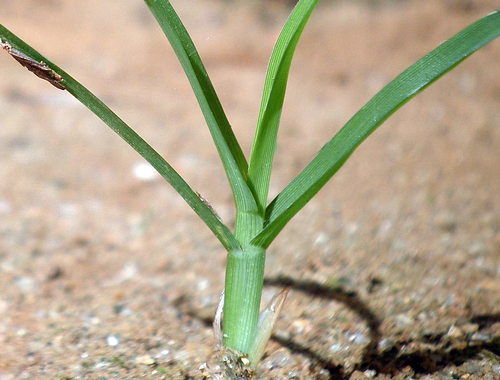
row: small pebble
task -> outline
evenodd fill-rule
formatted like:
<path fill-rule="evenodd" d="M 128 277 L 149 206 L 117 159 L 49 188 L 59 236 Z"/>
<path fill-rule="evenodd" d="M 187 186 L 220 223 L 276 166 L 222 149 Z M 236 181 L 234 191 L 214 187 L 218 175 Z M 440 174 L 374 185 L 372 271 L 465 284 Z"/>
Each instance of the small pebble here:
<path fill-rule="evenodd" d="M 312 326 L 311 322 L 309 320 L 305 319 L 301 318 L 303 319 L 298 319 L 293 322 L 292 325 L 293 330 L 295 334 L 303 334 L 307 333 L 311 330 Z"/>
<path fill-rule="evenodd" d="M 343 350 L 343 346 L 341 344 L 335 343 L 337 344 L 333 344 L 329 347 L 329 351 L 333 353 L 339 352 L 339 351 Z"/>
<path fill-rule="evenodd" d="M 463 334 L 469 335 L 473 334 L 478 331 L 479 327 L 479 325 L 477 324 L 469 323 L 464 325 L 463 325 L 459 328 L 465 333 Z"/>
<path fill-rule="evenodd" d="M 0 299 L 0 314 L 4 314 L 5 313 L 9 310 L 10 306 L 10 305 L 7 301 Z"/>
<path fill-rule="evenodd" d="M 368 343 L 369 340 L 368 339 L 365 335 L 360 332 L 356 332 L 358 333 L 350 334 L 349 335 L 349 341 L 359 345 L 363 345 Z"/>
<path fill-rule="evenodd" d="M 108 345 L 114 347 L 118 345 L 119 344 L 119 340 L 114 336 L 108 336 L 106 339 Z"/>
<path fill-rule="evenodd" d="M 485 334 L 477 332 L 473 334 L 471 338 L 471 342 L 488 342 L 491 340 L 491 336 L 489 334 Z"/>
<path fill-rule="evenodd" d="M 119 274 L 116 275 L 111 281 L 110 285 L 118 285 L 126 282 L 132 279 L 137 275 L 139 271 L 138 266 L 134 263 L 126 263 L 122 268 Z"/>
<path fill-rule="evenodd" d="M 210 282 L 209 280 L 205 278 L 201 278 L 201 279 L 197 281 L 196 286 L 197 290 L 200 291 L 206 290 L 209 286 Z"/>
<path fill-rule="evenodd" d="M 10 203 L 5 199 L 0 199 L 0 214 L 6 215 L 10 213 L 12 211 L 12 207 Z"/>
<path fill-rule="evenodd" d="M 135 178 L 141 181 L 146 182 L 151 182 L 155 180 L 161 176 L 159 174 L 149 163 L 141 161 L 135 163 L 132 168 L 132 172 Z"/>
<path fill-rule="evenodd" d="M 370 378 L 370 379 L 375 377 L 377 373 L 375 370 L 367 370 L 363 372 L 365 373 L 364 374 L 369 378 Z"/>
<path fill-rule="evenodd" d="M 500 375 L 500 365 L 498 364 L 494 365 L 492 367 L 493 372 L 494 372 L 499 375 Z"/>
<path fill-rule="evenodd" d="M 17 276 L 15 279 L 15 283 L 20 290 L 26 293 L 30 293 L 34 290 L 35 286 L 35 282 L 33 278 L 28 276 Z"/>
<path fill-rule="evenodd" d="M 329 241 L 329 237 L 327 233 L 321 232 L 317 237 L 314 243 L 315 246 L 322 246 L 326 244 Z"/>
<path fill-rule="evenodd" d="M 156 356 L 157 358 L 164 357 L 170 354 L 170 351 L 167 349 L 163 349 L 165 350 L 160 351 L 160 353 Z"/>
<path fill-rule="evenodd" d="M 353 372 L 350 377 L 349 380 L 367 380 L 370 378 L 364 373 L 357 370 Z"/>
<path fill-rule="evenodd" d="M 378 343 L 378 348 L 382 351 L 388 350 L 392 348 L 394 346 L 394 342 L 386 338 L 382 338 Z"/>
<path fill-rule="evenodd" d="M 459 328 L 455 326 L 451 326 L 446 335 L 446 337 L 450 338 L 455 340 L 460 339 L 464 337 L 464 335 L 463 331 Z"/>
<path fill-rule="evenodd" d="M 395 317 L 395 323 L 397 328 L 406 328 L 414 324 L 415 322 L 414 318 L 411 317 L 411 316 L 404 314 L 400 314 Z"/>
<path fill-rule="evenodd" d="M 136 358 L 136 363 L 146 365 L 153 365 L 155 364 L 155 360 L 151 357 L 148 355 L 143 355 L 145 356 L 140 356 Z"/>
<path fill-rule="evenodd" d="M 474 241 L 468 248 L 468 250 L 467 250 L 470 255 L 475 257 L 483 254 L 487 251 L 486 250 L 484 243 L 480 241 Z"/>
<path fill-rule="evenodd" d="M 267 361 L 266 366 L 270 369 L 278 368 L 282 368 L 286 366 L 291 364 L 291 360 L 289 355 L 286 352 L 282 351 L 278 351 L 273 354 Z"/>
<path fill-rule="evenodd" d="M 353 222 L 348 222 L 350 223 L 346 223 L 345 228 L 345 229 L 349 235 L 353 235 L 359 230 L 359 226 L 357 223 Z"/>

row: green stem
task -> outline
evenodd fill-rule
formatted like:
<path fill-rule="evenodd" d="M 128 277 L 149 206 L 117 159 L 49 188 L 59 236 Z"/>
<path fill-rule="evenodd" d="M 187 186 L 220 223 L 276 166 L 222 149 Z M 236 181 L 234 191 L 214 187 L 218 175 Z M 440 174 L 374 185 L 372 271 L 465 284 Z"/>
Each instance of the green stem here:
<path fill-rule="evenodd" d="M 234 250 L 229 252 L 227 258 L 225 292 L 223 325 L 224 341 L 224 345 L 247 355 L 254 340 L 258 321 L 261 296 L 262 292 L 265 256 L 265 249 L 254 246 L 247 246 L 242 250 Z"/>

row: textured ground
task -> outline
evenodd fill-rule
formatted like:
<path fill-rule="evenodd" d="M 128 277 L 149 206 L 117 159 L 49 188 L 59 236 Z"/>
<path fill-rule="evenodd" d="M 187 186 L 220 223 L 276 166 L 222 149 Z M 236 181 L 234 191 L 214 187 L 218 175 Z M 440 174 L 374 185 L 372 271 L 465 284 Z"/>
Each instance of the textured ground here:
<path fill-rule="evenodd" d="M 257 379 L 500 379 L 500 39 L 483 49 L 398 112 L 358 150 L 324 190 L 291 222 L 268 251 L 266 300 L 283 284 L 294 285 Z M 168 185 L 145 169 L 141 158 L 74 99 L 33 76 L 4 53 L 0 56 L 0 380 L 29 379 L 199 379 L 198 366 L 207 360 L 213 367 L 214 348 L 209 321 L 223 285 L 225 254 L 217 241 Z M 1 22 L 90 88 L 161 152 L 218 211 L 224 221 L 233 222 L 231 194 L 199 111 L 178 63 L 145 5 L 140 0 L 73 1 L 67 0 L 1 0 Z M 274 195 L 305 166 L 318 150 L 371 96 L 404 68 L 475 19 L 495 9 L 499 2 L 458 0 L 382 1 L 330 1 L 319 5 L 306 28 L 292 67 L 272 185 Z M 172 1 L 196 42 L 238 137 L 249 151 L 268 55 L 290 8 L 286 4 L 272 1 L 236 2 L 182 0 Z"/>

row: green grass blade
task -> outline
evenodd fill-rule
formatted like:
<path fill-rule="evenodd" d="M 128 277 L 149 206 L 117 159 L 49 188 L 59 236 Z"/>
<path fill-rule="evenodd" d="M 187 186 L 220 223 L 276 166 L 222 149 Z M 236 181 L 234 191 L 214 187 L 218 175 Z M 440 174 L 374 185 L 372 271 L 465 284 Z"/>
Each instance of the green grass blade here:
<path fill-rule="evenodd" d="M 180 62 L 190 82 L 201 108 L 213 138 L 225 167 L 230 165 L 227 161 L 231 159 L 236 163 L 242 177 L 246 178 L 247 170 L 247 162 L 228 121 L 212 84 L 191 38 L 172 6 L 168 0 L 144 0 L 156 19 L 170 43 Z"/>
<path fill-rule="evenodd" d="M 278 38 L 270 59 L 265 79 L 261 105 L 248 170 L 248 183 L 254 194 L 260 211 L 264 215 L 267 200 L 273 157 L 276 149 L 278 128 L 280 120 L 291 62 L 297 43 L 311 13 L 317 3 L 317 0 L 300 0 L 288 18 Z"/>
<path fill-rule="evenodd" d="M 61 79 L 57 81 L 58 85 L 64 88 L 94 113 L 153 166 L 173 187 L 179 193 L 210 229 L 228 251 L 240 248 L 239 244 L 231 232 L 189 186 L 175 170 L 146 142 L 133 130 L 103 103 L 77 81 L 61 69 L 52 63 L 28 45 L 13 34 L 2 25 L 0 25 L 0 40 L 28 59 L 33 61 L 33 67 L 38 63 L 43 62 L 48 71 L 45 75 L 51 75 Z"/>
<path fill-rule="evenodd" d="M 411 66 L 398 76 L 378 93 L 346 123 L 344 127 L 324 146 L 306 168 L 271 202 L 266 211 L 266 223 L 264 229 L 252 240 L 252 244 L 267 247 L 279 232 L 286 224 L 322 187 L 343 164 L 358 146 L 380 125 L 394 112 L 410 99 L 484 45 L 500 35 L 500 11 L 495 11 L 470 25 Z"/>
<path fill-rule="evenodd" d="M 180 62 L 190 82 L 203 113 L 227 175 L 234 197 L 236 209 L 235 236 L 241 242 L 249 241 L 262 226 L 263 216 L 257 214 L 257 206 L 253 195 L 246 182 L 248 166 L 242 151 L 231 128 L 214 89 L 193 42 L 184 26 L 168 0 L 144 0 L 150 9 L 170 43 Z"/>

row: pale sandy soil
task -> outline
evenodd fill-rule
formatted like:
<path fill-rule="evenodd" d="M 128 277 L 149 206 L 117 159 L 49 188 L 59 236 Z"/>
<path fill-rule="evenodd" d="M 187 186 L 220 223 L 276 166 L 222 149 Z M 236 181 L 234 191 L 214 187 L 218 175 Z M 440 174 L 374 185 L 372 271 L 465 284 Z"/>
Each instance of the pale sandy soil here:
<path fill-rule="evenodd" d="M 500 379 L 500 41 L 495 41 L 404 107 L 361 146 L 335 177 L 285 229 L 268 251 L 265 300 L 284 283 L 292 282 L 293 287 L 257 379 Z M 224 282 L 225 252 L 203 224 L 160 177 L 138 177 L 142 159 L 71 96 L 34 77 L 4 53 L 0 56 L 0 380 L 29 379 L 199 379 L 198 366 L 207 360 L 213 367 L 215 350 L 209 323 Z M 231 194 L 198 107 L 178 63 L 146 6 L 139 0 L 72 1 L 68 0 L 1 0 L 0 21 L 91 89 L 159 150 L 216 209 L 224 220 L 232 224 L 233 212 Z M 317 151 L 372 95 L 403 69 L 469 23 L 499 6 L 497 1 L 367 1 L 331 1 L 318 5 L 304 33 L 292 69 L 272 184 L 273 196 L 304 167 Z M 180 0 L 172 1 L 195 40 L 236 132 L 247 152 L 250 146 L 267 59 L 289 9 L 284 3 L 268 1 L 237 2 Z"/>

